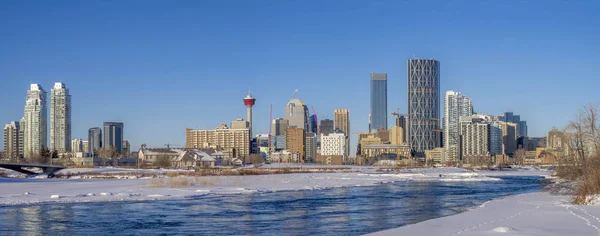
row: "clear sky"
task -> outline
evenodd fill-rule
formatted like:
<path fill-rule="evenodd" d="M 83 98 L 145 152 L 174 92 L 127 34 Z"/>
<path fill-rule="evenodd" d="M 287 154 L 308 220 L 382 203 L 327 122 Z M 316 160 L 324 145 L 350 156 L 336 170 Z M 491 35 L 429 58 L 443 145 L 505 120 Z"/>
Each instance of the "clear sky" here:
<path fill-rule="evenodd" d="M 493 0 L 471 1 L 448 0 L 440 1 L 285 1 L 281 0 L 263 1 L 132 1 L 7 1 L 0 1 L 0 123 L 7 123 L 22 118 L 26 92 L 30 83 L 39 83 L 48 91 L 57 80 L 66 83 L 72 95 L 72 138 L 87 138 L 87 130 L 109 120 L 125 122 L 125 139 L 129 139 L 134 150 L 142 143 L 158 148 L 167 143 L 185 145 L 185 128 L 209 129 L 246 115 L 242 100 L 250 87 L 257 101 L 254 111 L 254 133 L 267 133 L 269 129 L 269 105 L 273 104 L 273 118 L 283 117 L 284 108 L 294 90 L 299 89 L 297 97 L 314 107 L 319 119 L 332 118 L 334 108 L 350 108 L 351 132 L 367 131 L 369 106 L 369 72 L 388 72 L 388 111 L 406 111 L 406 60 L 413 57 L 434 58 L 441 62 L 441 91 L 456 90 L 472 98 L 477 112 L 496 115 L 511 110 L 528 122 L 530 136 L 543 136 L 551 127 L 565 125 L 582 105 L 599 101 L 598 60 L 600 53 L 600 1 L 497 1 Z M 391 115 L 388 123 L 395 123 Z M 353 137 L 353 150 L 357 139 Z"/>

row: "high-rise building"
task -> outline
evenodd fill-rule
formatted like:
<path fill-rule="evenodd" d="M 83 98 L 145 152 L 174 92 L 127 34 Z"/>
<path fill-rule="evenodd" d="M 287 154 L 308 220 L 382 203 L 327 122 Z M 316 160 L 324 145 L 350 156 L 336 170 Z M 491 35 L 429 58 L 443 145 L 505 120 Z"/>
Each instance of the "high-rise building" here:
<path fill-rule="evenodd" d="M 369 129 L 371 132 L 382 129 L 387 130 L 387 73 L 371 73 L 370 78 L 370 104 L 369 125 Z"/>
<path fill-rule="evenodd" d="M 50 149 L 61 153 L 65 153 L 71 151 L 71 96 L 68 89 L 64 83 L 57 82 L 51 90 L 50 101 Z"/>
<path fill-rule="evenodd" d="M 83 148 L 83 140 L 81 139 L 73 139 L 71 142 L 71 151 L 75 153 L 82 152 L 88 152 L 86 151 L 82 151 L 86 149 Z"/>
<path fill-rule="evenodd" d="M 439 146 L 438 134 L 436 132 L 439 128 L 439 103 L 440 65 L 439 61 L 430 59 L 409 59 L 407 63 L 407 79 L 408 97 L 407 101 L 408 113 L 408 142 L 414 152 L 415 157 L 424 157 L 424 151 L 433 149 Z"/>
<path fill-rule="evenodd" d="M 469 116 L 464 116 L 460 118 L 460 134 L 462 138 L 462 155 L 463 159 L 471 160 L 473 158 L 485 157 L 488 156 L 489 146 L 489 125 L 484 122 L 476 120 L 476 118 Z"/>
<path fill-rule="evenodd" d="M 499 116 L 498 117 L 501 121 L 513 123 L 516 125 L 516 133 L 517 137 L 526 137 L 528 136 L 527 129 L 527 125 L 526 121 L 522 120 L 521 119 L 520 115 L 516 115 L 515 116 L 513 112 L 506 112 Z"/>
<path fill-rule="evenodd" d="M 307 132 L 305 136 L 305 162 L 314 162 L 316 161 L 317 153 L 317 137 L 316 133 L 311 132 Z"/>
<path fill-rule="evenodd" d="M 20 125 L 19 129 L 18 140 L 18 152 L 20 156 L 20 158 L 24 158 L 25 148 L 25 141 L 24 136 L 25 128 L 25 119 L 23 116 L 20 120 L 19 125 Z"/>
<path fill-rule="evenodd" d="M 327 135 L 321 134 L 321 156 L 337 155 L 345 157 L 344 158 L 348 156 L 346 145 L 346 135 L 343 133 L 331 133 Z"/>
<path fill-rule="evenodd" d="M 21 138 L 19 137 L 21 133 L 20 128 L 20 122 L 14 121 L 5 125 L 4 130 L 4 151 L 5 157 L 13 159 L 22 158 L 22 152 L 21 154 L 22 149 L 20 146 L 20 142 Z"/>
<path fill-rule="evenodd" d="M 124 140 L 122 144 L 122 152 L 120 153 L 125 154 L 129 154 L 131 151 L 130 142 L 129 144 L 128 140 Z"/>
<path fill-rule="evenodd" d="M 305 160 L 305 140 L 306 142 L 305 136 L 306 134 L 304 129 L 295 127 L 290 127 L 287 132 L 286 143 L 287 149 L 292 153 L 298 154 L 299 160 Z"/>
<path fill-rule="evenodd" d="M 272 136 L 286 136 L 287 132 L 287 130 L 289 127 L 289 121 L 282 118 L 277 118 L 272 121 Z"/>
<path fill-rule="evenodd" d="M 304 129 L 305 131 L 309 129 L 309 114 L 307 106 L 301 100 L 294 98 L 287 104 L 286 109 L 285 119 L 289 121 L 289 128 L 295 127 Z"/>
<path fill-rule="evenodd" d="M 230 128 L 233 129 L 250 129 L 250 122 L 244 120 L 240 118 L 239 118 L 235 120 L 230 122 Z"/>
<path fill-rule="evenodd" d="M 404 136 L 404 131 L 401 127 L 397 126 L 395 126 L 391 128 L 389 132 L 389 140 L 391 144 L 401 144 L 405 143 Z"/>
<path fill-rule="evenodd" d="M 510 156 L 514 155 L 517 149 L 517 141 L 516 124 L 509 122 L 500 122 L 500 126 L 502 130 L 503 140 L 503 153 L 506 155 Z"/>
<path fill-rule="evenodd" d="M 347 109 L 335 109 L 334 112 L 335 130 L 338 130 L 342 132 L 346 135 L 346 154 L 350 154 L 350 134 L 351 136 L 350 129 L 349 110 Z"/>
<path fill-rule="evenodd" d="M 83 140 L 82 143 L 82 147 L 81 152 L 88 153 L 89 153 L 89 141 L 87 140 Z"/>
<path fill-rule="evenodd" d="M 457 92 L 451 90 L 446 92 L 444 100 L 444 146 L 444 158 L 442 162 L 456 161 L 459 160 L 459 131 L 460 127 L 459 126 L 460 118 L 464 116 L 469 116 L 473 115 L 473 108 L 471 99 Z"/>
<path fill-rule="evenodd" d="M 98 127 L 93 127 L 95 128 L 90 128 L 88 132 L 88 139 L 89 147 L 87 150 L 87 152 L 93 155 L 93 154 L 97 154 L 98 151 L 103 147 L 102 136 L 102 129 Z"/>
<path fill-rule="evenodd" d="M 326 120 L 321 120 L 320 125 L 320 130 L 321 134 L 327 135 L 334 132 L 334 121 L 329 119 L 324 119 Z"/>
<path fill-rule="evenodd" d="M 312 132 L 316 134 L 318 133 L 318 122 L 317 118 L 315 114 L 314 114 L 309 117 L 309 132 Z"/>
<path fill-rule="evenodd" d="M 31 84 L 30 88 L 27 92 L 27 99 L 25 107 L 24 123 L 21 124 L 24 131 L 24 156 L 28 159 L 40 154 L 43 148 L 47 147 L 47 116 L 46 93 L 40 84 Z"/>
<path fill-rule="evenodd" d="M 104 122 L 104 141 L 103 143 L 104 147 L 113 147 L 115 148 L 117 153 L 121 154 L 123 149 L 123 146 L 122 146 L 124 138 L 123 130 L 124 126 L 122 122 Z"/>
<path fill-rule="evenodd" d="M 214 148 L 218 150 L 223 150 L 230 153 L 229 158 L 242 158 L 248 156 L 250 153 L 250 142 L 249 129 L 229 129 L 226 124 L 222 124 L 213 130 L 200 130 L 186 129 L 186 148 Z"/>

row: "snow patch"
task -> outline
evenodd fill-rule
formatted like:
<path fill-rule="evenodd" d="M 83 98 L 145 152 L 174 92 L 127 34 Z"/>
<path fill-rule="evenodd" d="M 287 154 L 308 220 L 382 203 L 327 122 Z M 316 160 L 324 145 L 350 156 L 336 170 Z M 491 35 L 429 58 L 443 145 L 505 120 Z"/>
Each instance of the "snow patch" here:
<path fill-rule="evenodd" d="M 60 195 L 51 195 L 50 198 L 53 199 L 57 199 L 61 197 Z"/>
<path fill-rule="evenodd" d="M 499 233 L 506 233 L 514 231 L 514 229 L 507 227 L 497 227 L 492 230 L 492 232 Z"/>
<path fill-rule="evenodd" d="M 100 196 L 112 196 L 112 193 L 108 192 L 104 192 L 100 193 Z"/>

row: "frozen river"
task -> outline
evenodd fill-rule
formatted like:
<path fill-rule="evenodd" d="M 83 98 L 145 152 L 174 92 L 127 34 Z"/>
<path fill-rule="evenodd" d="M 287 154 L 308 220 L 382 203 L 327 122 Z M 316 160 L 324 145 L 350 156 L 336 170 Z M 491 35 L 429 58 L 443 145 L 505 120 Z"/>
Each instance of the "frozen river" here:
<path fill-rule="evenodd" d="M 181 200 L 159 201 L 76 203 L 53 203 L 33 205 L 7 206 L 0 207 L 0 235 L 202 235 L 359 235 L 421 222 L 426 220 L 460 213 L 492 199 L 516 194 L 540 191 L 546 181 L 543 177 L 532 177 L 506 176 L 500 181 L 455 182 L 431 181 L 403 181 L 373 186 L 336 188 L 319 190 L 290 191 L 236 195 L 206 195 Z"/>

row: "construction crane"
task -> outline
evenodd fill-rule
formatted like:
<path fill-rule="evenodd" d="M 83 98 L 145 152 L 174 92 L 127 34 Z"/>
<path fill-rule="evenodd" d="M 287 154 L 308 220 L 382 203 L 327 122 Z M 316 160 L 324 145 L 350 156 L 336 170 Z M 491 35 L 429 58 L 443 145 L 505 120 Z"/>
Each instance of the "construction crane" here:
<path fill-rule="evenodd" d="M 402 114 L 401 115 L 400 110 L 398 107 L 396 111 L 391 113 L 391 115 L 398 117 L 396 119 L 396 126 L 400 127 L 401 126 L 400 121 L 402 116 L 407 117 L 408 117 L 408 114 Z"/>
<path fill-rule="evenodd" d="M 295 89 L 291 96 L 291 99 L 295 99 L 294 98 L 296 94 L 299 90 L 300 89 Z"/>

